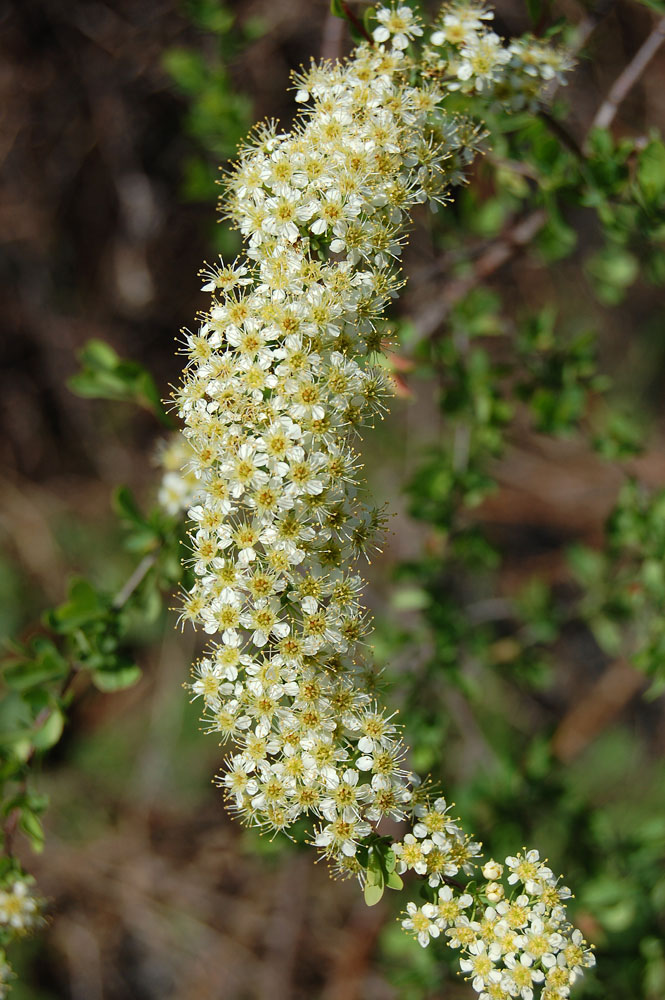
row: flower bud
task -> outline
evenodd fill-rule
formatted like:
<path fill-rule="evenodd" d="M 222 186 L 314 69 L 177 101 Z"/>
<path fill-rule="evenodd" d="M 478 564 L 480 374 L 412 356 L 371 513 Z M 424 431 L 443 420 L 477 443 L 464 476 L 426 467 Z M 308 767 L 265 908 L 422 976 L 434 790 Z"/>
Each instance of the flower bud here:
<path fill-rule="evenodd" d="M 485 893 L 489 901 L 493 903 L 498 903 L 504 898 L 504 888 L 502 884 L 497 882 L 490 882 L 487 886 Z"/>
<path fill-rule="evenodd" d="M 503 865 L 492 859 L 482 867 L 482 873 L 485 878 L 489 880 L 496 880 L 500 878 L 503 872 Z"/>

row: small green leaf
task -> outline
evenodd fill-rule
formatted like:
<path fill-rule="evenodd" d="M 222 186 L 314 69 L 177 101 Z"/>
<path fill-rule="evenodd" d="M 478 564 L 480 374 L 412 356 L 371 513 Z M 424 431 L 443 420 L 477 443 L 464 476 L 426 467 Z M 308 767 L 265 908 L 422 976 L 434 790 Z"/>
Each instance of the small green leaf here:
<path fill-rule="evenodd" d="M 654 140 L 647 145 L 640 155 L 637 170 L 637 181 L 647 199 L 651 201 L 657 201 L 665 191 L 665 145 L 660 141 Z"/>
<path fill-rule="evenodd" d="M 45 840 L 43 828 L 41 822 L 35 813 L 25 808 L 21 815 L 19 826 L 21 830 L 29 840 L 32 848 L 37 853 L 41 853 L 43 849 Z"/>
<path fill-rule="evenodd" d="M 166 51 L 162 59 L 162 65 L 177 87 L 185 93 L 196 97 L 205 86 L 207 71 L 203 56 L 198 52 L 180 47 L 174 47 Z"/>
<path fill-rule="evenodd" d="M 367 883 L 365 887 L 364 892 L 364 896 L 367 906 L 374 906 L 381 900 L 384 890 L 383 884 L 379 885 Z"/>
<path fill-rule="evenodd" d="M 141 669 L 137 665 L 133 664 L 120 667 L 119 669 L 103 669 L 92 671 L 92 681 L 101 692 L 110 693 L 122 690 L 132 686 L 138 682 L 142 675 Z"/>
<path fill-rule="evenodd" d="M 70 584 L 68 600 L 58 607 L 48 612 L 45 616 L 46 623 L 58 633 L 69 633 L 86 626 L 93 622 L 101 620 L 108 613 L 108 606 L 106 602 L 87 580 L 76 578 Z"/>
<path fill-rule="evenodd" d="M 9 746 L 27 740 L 33 717 L 29 705 L 17 692 L 11 691 L 0 700 L 0 745 Z"/>
<path fill-rule="evenodd" d="M 32 742 L 36 750 L 41 751 L 48 750 L 58 742 L 62 734 L 64 726 L 64 715 L 58 707 L 54 706 L 48 717 L 44 722 L 32 735 Z"/>
<path fill-rule="evenodd" d="M 13 662 L 5 668 L 3 676 L 7 686 L 16 691 L 21 691 L 40 685 L 47 685 L 52 682 L 63 679 L 66 675 L 68 670 L 68 664 L 51 643 L 47 643 L 40 656 L 32 660 L 24 660 Z"/>
<path fill-rule="evenodd" d="M 541 16 L 543 9 L 543 4 L 542 0 L 526 0 L 526 4 L 529 15 L 533 24 L 537 23 Z"/>
<path fill-rule="evenodd" d="M 68 385 L 71 391 L 86 398 L 101 398 L 122 401 L 131 401 L 150 411 L 166 426 L 172 427 L 172 422 L 164 409 L 154 380 L 148 371 L 137 362 L 122 359 L 111 346 L 103 341 L 94 339 L 89 341 L 78 354 L 82 370 L 69 378 Z"/>
<path fill-rule="evenodd" d="M 131 524 L 143 527 L 147 522 L 136 501 L 130 489 L 126 486 L 122 486 L 117 488 L 113 495 L 113 507 L 118 516 Z"/>
<path fill-rule="evenodd" d="M 368 868 L 366 874 L 367 883 L 373 885 L 383 885 L 384 879 L 383 872 L 379 869 L 374 869 Z"/>
<path fill-rule="evenodd" d="M 639 272 L 639 263 L 633 254 L 619 246 L 609 245 L 589 258 L 586 263 L 586 267 L 597 297 L 604 305 L 616 305 L 623 299 L 627 288 L 636 280 Z"/>
<path fill-rule="evenodd" d="M 395 872 L 393 871 L 388 874 L 385 884 L 387 888 L 395 890 L 401 890 L 403 887 L 403 879 Z"/>

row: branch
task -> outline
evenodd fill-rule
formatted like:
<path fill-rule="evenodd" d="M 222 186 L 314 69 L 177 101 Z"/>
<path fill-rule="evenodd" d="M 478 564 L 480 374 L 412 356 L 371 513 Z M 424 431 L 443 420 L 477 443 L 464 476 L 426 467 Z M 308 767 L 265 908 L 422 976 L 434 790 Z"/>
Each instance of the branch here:
<path fill-rule="evenodd" d="M 111 607 L 117 612 L 124 606 L 154 565 L 159 555 L 159 549 L 143 558 L 113 599 Z M 3 843 L 2 855 L 12 856 L 13 843 L 18 827 L 22 810 L 20 806 L 10 811 L 1 827 Z M 57 696 L 57 700 L 61 701 L 69 691 L 78 673 L 77 668 L 72 664 Z M 47 722 L 53 711 L 53 707 L 49 705 L 41 709 L 34 720 L 33 727 L 36 731 Z M 33 744 L 28 751 L 24 763 L 29 764 L 35 753 L 35 748 Z M 27 776 L 21 782 L 20 788 L 25 790 L 27 783 Z"/>
<path fill-rule="evenodd" d="M 356 30 L 369 44 L 373 46 L 374 42 L 371 36 L 368 32 L 363 23 L 350 8 L 346 0 L 340 0 L 340 5 L 346 17 Z"/>
<path fill-rule="evenodd" d="M 575 54 L 579 53 L 584 47 L 589 38 L 595 29 L 616 4 L 616 0 L 600 0 L 596 7 L 586 15 L 577 27 L 574 41 L 571 47 L 571 52 Z"/>
<path fill-rule="evenodd" d="M 559 121 L 555 118 L 545 109 L 539 109 L 538 116 L 546 125 L 559 141 L 580 160 L 585 160 L 584 152 L 575 138 L 569 130 Z"/>
<path fill-rule="evenodd" d="M 552 750 L 555 756 L 564 763 L 571 762 L 609 725 L 615 720 L 645 685 L 645 676 L 622 659 L 609 664 L 605 672 L 582 697 L 578 699 L 561 721 L 552 738 Z"/>
<path fill-rule="evenodd" d="M 112 602 L 112 609 L 117 610 L 123 607 L 157 561 L 159 550 L 158 550 L 144 557 L 119 591 L 114 598 Z"/>
<path fill-rule="evenodd" d="M 452 308 L 467 295 L 470 291 L 489 277 L 530 243 L 547 222 L 547 212 L 542 209 L 537 209 L 504 231 L 497 241 L 478 257 L 470 275 L 451 281 L 437 300 L 414 317 L 415 325 L 422 339 L 435 335 Z"/>
<path fill-rule="evenodd" d="M 595 128 L 607 128 L 615 118 L 619 106 L 643 73 L 651 60 L 665 40 L 665 15 L 658 22 L 631 61 L 615 81 L 608 94 L 595 116 L 589 131 Z"/>

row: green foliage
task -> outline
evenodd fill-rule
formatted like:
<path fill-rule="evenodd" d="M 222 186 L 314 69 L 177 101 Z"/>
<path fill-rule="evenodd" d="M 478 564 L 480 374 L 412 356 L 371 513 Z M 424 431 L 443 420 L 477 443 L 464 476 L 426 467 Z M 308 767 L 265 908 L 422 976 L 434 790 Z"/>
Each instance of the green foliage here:
<path fill-rule="evenodd" d="M 22 833 L 36 852 L 42 849 L 44 838 L 40 817 L 47 804 L 47 798 L 32 790 L 32 763 L 60 742 L 73 696 L 89 683 L 103 693 L 117 692 L 137 683 L 143 671 L 135 662 L 131 636 L 135 621 L 158 612 L 164 593 L 170 593 L 182 578 L 179 550 L 183 529 L 177 518 L 168 518 L 158 507 L 145 516 L 126 487 L 119 488 L 113 503 L 124 525 L 126 550 L 143 558 L 124 586 L 113 596 L 81 577 L 71 580 L 66 601 L 43 613 L 43 628 L 23 642 L 13 642 L 0 667 L 0 815 L 3 819 L 1 837 L 6 856 L 20 870 L 12 852 L 15 833 Z"/>
<path fill-rule="evenodd" d="M 607 522 L 607 546 L 601 552 L 578 546 L 571 553 L 572 569 L 583 591 L 580 607 L 581 615 L 588 623 L 601 647 L 610 655 L 629 657 L 636 667 L 654 679 L 649 693 L 653 697 L 665 691 L 665 624 L 661 613 L 665 602 L 665 491 L 648 492 L 632 479 L 628 479 Z"/>
<path fill-rule="evenodd" d="M 227 4 L 211 0 L 190 0 L 185 6 L 185 14 L 200 32 L 207 37 L 205 47 L 175 47 L 167 50 L 163 58 L 164 69 L 179 92 L 186 98 L 187 106 L 185 128 L 201 151 L 190 154 L 185 163 L 184 180 L 184 195 L 190 201 L 206 201 L 216 196 L 219 167 L 235 155 L 238 144 L 247 132 L 252 122 L 252 103 L 248 96 L 235 86 L 231 68 L 242 49 L 261 36 L 265 30 L 261 19 L 251 17 L 238 24 L 236 15 Z M 228 252 L 234 249 L 230 235 L 225 229 L 219 249 Z"/>
<path fill-rule="evenodd" d="M 112 347 L 104 341 L 91 339 L 78 354 L 81 370 L 69 378 L 68 385 L 71 391 L 85 398 L 98 398 L 135 403 L 155 415 L 164 426 L 171 427 L 173 423 L 165 411 L 153 377 L 144 367 L 137 362 L 121 359 Z"/>
<path fill-rule="evenodd" d="M 363 841 L 357 853 L 357 859 L 365 874 L 364 898 L 367 906 L 375 906 L 382 898 L 386 888 L 397 890 L 403 888 L 403 882 L 400 876 L 395 871 L 396 857 L 391 848 L 391 839 L 373 834 Z"/>

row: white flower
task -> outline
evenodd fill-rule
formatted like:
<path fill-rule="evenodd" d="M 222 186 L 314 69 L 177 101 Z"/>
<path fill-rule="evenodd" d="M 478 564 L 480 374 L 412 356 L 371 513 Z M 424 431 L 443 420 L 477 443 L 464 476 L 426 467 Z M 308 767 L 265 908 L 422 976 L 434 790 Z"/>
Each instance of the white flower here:
<path fill-rule="evenodd" d="M 542 970 L 533 967 L 530 957 L 524 954 L 518 957 L 512 953 L 504 956 L 504 962 L 508 970 L 502 977 L 502 983 L 512 996 L 516 995 L 525 1000 L 533 1000 L 534 995 L 533 986 L 543 981 L 545 977 Z"/>
<path fill-rule="evenodd" d="M 402 842 L 398 842 L 393 845 L 393 850 L 398 860 L 397 868 L 401 874 L 409 869 L 413 869 L 419 874 L 423 875 L 427 873 L 427 856 L 432 849 L 433 845 L 431 841 L 417 841 L 413 834 L 407 833 Z"/>
<path fill-rule="evenodd" d="M 438 937 L 441 931 L 436 921 L 436 908 L 433 904 L 427 903 L 418 908 L 414 902 L 408 902 L 406 909 L 407 917 L 402 920 L 402 927 L 414 935 L 422 947 L 426 947 L 432 938 Z"/>
<path fill-rule="evenodd" d="M 11 929 L 16 932 L 23 933 L 39 924 L 42 901 L 33 895 L 27 882 L 22 878 L 14 878 L 13 881 L 9 881 L 5 888 L 0 889 L 0 925 Z"/>
<path fill-rule="evenodd" d="M 408 6 L 400 6 L 396 8 L 379 7 L 376 14 L 379 25 L 372 34 L 376 42 L 385 42 L 390 40 L 395 49 L 406 49 L 412 38 L 422 35 L 423 31 L 419 24 L 413 11 Z"/>
<path fill-rule="evenodd" d="M 460 958 L 460 968 L 462 972 L 469 973 L 472 980 L 473 989 L 480 993 L 491 980 L 491 975 L 494 970 L 494 963 L 487 952 L 485 941 L 478 941 L 469 945 L 467 952 L 468 958 Z"/>

